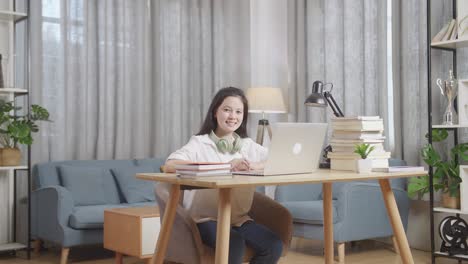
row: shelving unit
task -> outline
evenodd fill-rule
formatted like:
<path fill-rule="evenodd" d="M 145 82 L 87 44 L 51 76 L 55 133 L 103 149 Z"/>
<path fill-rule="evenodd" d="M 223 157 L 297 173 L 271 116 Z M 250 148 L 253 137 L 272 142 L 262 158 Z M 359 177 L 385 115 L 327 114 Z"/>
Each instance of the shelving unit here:
<path fill-rule="evenodd" d="M 431 0 L 427 0 L 427 30 L 428 66 L 427 65 L 428 74 L 428 136 L 429 144 L 432 144 L 432 129 L 437 128 L 447 129 L 449 131 L 453 132 L 453 140 L 455 145 L 458 144 L 458 129 L 463 128 L 468 128 L 468 115 L 459 117 L 459 121 L 467 120 L 467 122 L 463 122 L 453 125 L 432 125 L 432 75 L 432 50 L 440 50 L 451 53 L 452 57 L 452 65 L 455 78 L 459 77 L 457 73 L 457 49 L 465 48 L 468 47 L 468 39 L 443 41 L 434 43 L 431 43 L 432 36 L 431 25 Z M 429 166 L 429 177 L 430 209 L 430 225 L 431 229 L 430 233 L 431 241 L 431 263 L 436 263 L 436 258 L 455 259 L 460 263 L 464 261 L 468 261 L 468 255 L 449 255 L 448 253 L 439 251 L 440 245 L 435 246 L 435 234 L 439 234 L 438 230 L 439 222 L 435 226 L 434 219 L 436 213 L 454 214 L 458 217 L 461 215 L 468 215 L 468 209 L 452 209 L 440 207 L 434 207 L 434 190 L 433 186 L 434 182 L 433 168 Z M 457 0 L 452 0 L 452 18 L 456 19 Z M 458 80 L 459 90 L 461 85 L 468 87 L 468 80 Z M 468 89 L 466 96 L 458 94 L 458 98 L 468 96 Z M 459 105 L 458 111 L 460 114 L 460 104 Z M 468 106 L 468 102 L 462 102 L 465 104 Z"/>
<path fill-rule="evenodd" d="M 3 206 L 0 215 L 8 215 L 8 221 L 1 224 L 7 224 L 7 228 L 8 232 L 1 238 L 7 237 L 9 241 L 5 242 L 3 238 L 0 244 L 0 251 L 9 251 L 16 252 L 17 250 L 26 249 L 28 259 L 30 259 L 31 238 L 30 221 L 31 192 L 30 157 L 31 156 L 30 147 L 27 147 L 27 153 L 22 153 L 22 155 L 27 155 L 26 165 L 14 166 L 0 166 L 0 176 L 4 179 L 1 183 L 7 183 L 8 187 L 2 186 L 8 189 L 8 195 L 2 196 L 7 198 L 3 205 L 8 212 L 5 214 Z M 17 103 L 17 97 L 24 97 L 25 113 L 29 113 L 29 99 L 27 75 L 27 71 L 24 72 L 25 81 L 24 82 L 24 87 L 17 87 L 18 76 L 16 76 L 17 54 L 15 43 L 18 23 L 27 19 L 29 14 L 16 11 L 15 0 L 3 1 L 0 6 L 0 37 L 1 41 L 0 49 L 0 53 L 7 54 L 8 62 L 7 67 L 2 67 L 5 81 L 6 88 L 0 88 L 0 98 Z M 17 212 L 18 196 L 17 192 L 19 171 L 26 171 L 27 179 L 27 238 L 26 243 L 20 243 L 17 238 Z M 26 43 L 24 52 L 25 52 L 24 58 L 28 57 L 27 51 L 29 47 Z M 25 8 L 29 13 L 29 1 L 25 0 Z M 25 69 L 27 69 L 27 58 L 24 62 Z M 26 24 L 25 35 L 27 32 L 28 24 Z M 2 177 L 9 177 L 7 180 Z"/>

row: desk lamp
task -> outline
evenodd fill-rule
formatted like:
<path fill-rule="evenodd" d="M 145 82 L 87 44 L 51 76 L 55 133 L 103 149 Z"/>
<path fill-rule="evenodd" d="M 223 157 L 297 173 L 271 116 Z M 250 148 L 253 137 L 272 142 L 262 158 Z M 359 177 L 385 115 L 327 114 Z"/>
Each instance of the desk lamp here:
<path fill-rule="evenodd" d="M 285 106 L 281 90 L 279 88 L 267 87 L 256 87 L 247 89 L 246 96 L 249 102 L 249 113 L 262 113 L 262 119 L 259 120 L 257 131 L 256 142 L 262 146 L 264 139 L 265 129 L 267 129 L 270 138 L 271 140 L 272 134 L 271 128 L 269 125 L 269 121 L 266 119 L 265 114 L 272 113 L 287 113 Z"/>
<path fill-rule="evenodd" d="M 342 111 L 334 99 L 331 93 L 333 87 L 333 83 L 324 83 L 320 81 L 315 81 L 312 86 L 312 94 L 308 96 L 304 104 L 310 107 L 320 107 L 324 108 L 325 107 L 330 106 L 333 112 L 336 117 L 345 117 Z M 332 151 L 331 144 L 324 148 L 324 154 L 325 162 L 320 163 L 320 168 L 330 168 L 330 160 L 327 156 L 328 152 Z M 330 90 L 324 92 L 324 86 L 330 85 Z"/>

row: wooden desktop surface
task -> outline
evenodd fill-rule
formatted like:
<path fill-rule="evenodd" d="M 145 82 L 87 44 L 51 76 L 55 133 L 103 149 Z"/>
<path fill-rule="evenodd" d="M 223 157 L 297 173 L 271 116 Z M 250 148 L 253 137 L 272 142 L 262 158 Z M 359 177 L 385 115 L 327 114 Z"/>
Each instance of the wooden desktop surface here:
<path fill-rule="evenodd" d="M 372 180 L 402 178 L 427 175 L 427 171 L 407 172 L 394 172 L 390 173 L 382 172 L 374 172 L 366 174 L 362 174 L 348 171 L 337 171 L 326 169 L 321 169 L 316 172 L 307 174 L 298 174 L 267 176 L 256 176 L 234 175 L 230 179 L 226 176 L 216 177 L 218 176 L 209 176 L 193 178 L 181 178 L 172 173 L 139 173 L 136 177 L 140 179 L 147 180 L 164 182 L 181 185 L 185 185 L 197 187 L 214 188 L 228 188 L 254 186 L 277 185 L 284 185 L 310 183 L 317 183 L 336 182 L 349 181 Z"/>
<path fill-rule="evenodd" d="M 235 175 L 231 177 L 223 176 L 198 177 L 194 178 L 179 178 L 177 174 L 157 173 L 137 173 L 137 178 L 145 180 L 164 182 L 171 184 L 169 198 L 156 248 L 157 249 L 151 263 L 163 264 L 163 262 L 176 212 L 177 205 L 180 198 L 180 191 L 183 186 L 219 189 L 218 218 L 215 259 L 215 264 L 227 264 L 228 260 L 231 207 L 231 188 L 273 185 L 283 185 L 311 183 L 321 183 L 323 192 L 324 236 L 324 259 L 326 264 L 334 263 L 332 193 L 332 182 L 371 180 L 378 180 L 395 237 L 398 250 L 403 264 L 414 264 L 414 263 L 395 199 L 390 183 L 390 179 L 421 176 L 427 175 L 427 171 L 385 173 L 385 172 L 360 173 L 322 169 L 310 174 L 296 174 L 272 176 L 255 176 Z"/>

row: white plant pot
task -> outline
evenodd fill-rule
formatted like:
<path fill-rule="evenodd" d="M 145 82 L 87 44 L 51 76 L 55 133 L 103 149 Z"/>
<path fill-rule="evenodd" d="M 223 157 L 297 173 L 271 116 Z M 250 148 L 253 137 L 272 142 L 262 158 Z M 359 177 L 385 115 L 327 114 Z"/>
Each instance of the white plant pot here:
<path fill-rule="evenodd" d="M 357 162 L 357 166 L 356 166 L 358 174 L 359 173 L 370 173 L 372 170 L 372 160 L 370 159 L 360 159 L 355 162 Z"/>

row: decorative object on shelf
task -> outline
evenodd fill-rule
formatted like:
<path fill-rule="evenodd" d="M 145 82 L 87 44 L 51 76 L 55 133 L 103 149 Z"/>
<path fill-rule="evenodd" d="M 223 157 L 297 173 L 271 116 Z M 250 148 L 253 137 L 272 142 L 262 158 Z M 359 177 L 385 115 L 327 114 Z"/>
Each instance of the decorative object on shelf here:
<path fill-rule="evenodd" d="M 249 88 L 246 92 L 246 96 L 249 102 L 249 113 L 262 113 L 262 119 L 260 119 L 258 124 L 256 142 L 262 145 L 264 140 L 265 129 L 267 129 L 270 138 L 271 140 L 272 134 L 268 119 L 265 118 L 265 114 L 271 113 L 275 114 L 282 113 L 287 113 L 282 94 L 281 90 L 279 88 L 267 87 L 257 87 L 255 88 Z"/>
<path fill-rule="evenodd" d="M 457 18 L 458 24 L 457 22 L 458 30 L 458 39 L 468 39 L 468 1 L 464 0 L 458 0 L 457 5 Z"/>
<path fill-rule="evenodd" d="M 2 63 L 2 54 L 0 54 L 0 88 L 4 88 L 5 87 L 3 74 Z"/>
<path fill-rule="evenodd" d="M 329 105 L 333 112 L 336 117 L 344 117 L 344 115 L 331 93 L 333 89 L 333 83 L 324 83 L 318 80 L 313 83 L 312 88 L 312 92 L 307 98 L 304 104 L 309 107 L 320 107 L 325 108 Z M 328 146 L 324 148 L 323 153 L 324 162 L 320 163 L 320 168 L 330 168 L 330 160 L 328 157 L 328 152 L 332 152 L 332 148 L 329 144 Z M 330 86 L 330 90 L 324 90 L 324 87 L 328 85 Z"/>
<path fill-rule="evenodd" d="M 368 144 L 362 143 L 364 144 L 359 144 L 355 145 L 355 148 L 354 153 L 358 154 L 361 158 L 356 160 L 357 164 L 357 172 L 360 173 L 370 173 L 372 170 L 372 161 L 371 159 L 367 159 L 368 155 L 373 151 L 375 147 Z"/>
<path fill-rule="evenodd" d="M 459 161 L 468 161 L 468 143 L 462 143 L 454 146 L 450 151 L 450 159 L 443 160 L 440 154 L 435 149 L 433 145 L 429 144 L 425 145 L 421 151 L 422 157 L 426 164 L 436 169 L 433 174 L 434 180 L 434 190 L 437 191 L 441 190 L 442 192 L 447 194 L 452 197 L 459 199 L 459 190 L 461 181 L 459 167 Z M 429 176 L 424 176 L 422 177 L 415 177 L 410 179 L 408 187 L 408 195 L 414 198 L 417 194 L 422 195 L 429 192 Z M 433 142 L 440 142 L 444 140 L 448 137 L 448 133 L 446 129 L 432 129 L 432 138 Z M 426 138 L 428 138 L 428 134 L 426 134 Z"/>
<path fill-rule="evenodd" d="M 468 254 L 468 246 L 467 242 L 468 236 L 468 225 L 462 218 L 453 216 L 448 216 L 442 220 L 439 226 L 439 234 L 442 240 L 441 248 L 440 251 L 448 253 L 450 256 L 458 254 L 462 254 L 464 255 Z"/>
<path fill-rule="evenodd" d="M 447 102 L 447 106 L 444 114 L 443 121 L 442 125 L 453 125 L 458 123 L 458 120 L 456 112 L 453 107 L 453 102 L 457 95 L 458 82 L 455 78 L 452 70 L 449 70 L 449 79 L 443 81 L 439 78 L 436 82 L 439 87 L 441 91 L 441 94 L 445 96 Z"/>
<path fill-rule="evenodd" d="M 31 134 L 39 131 L 39 127 L 37 126 L 36 121 L 49 121 L 49 112 L 44 108 L 38 105 L 32 105 L 30 114 L 24 115 L 11 115 L 12 111 L 17 111 L 21 110 L 21 107 L 14 106 L 14 102 L 7 102 L 3 100 L 0 100 L 0 143 L 3 147 L 0 153 L 0 165 L 5 166 L 12 166 L 19 165 L 21 158 L 21 156 L 18 144 L 30 145 L 34 142 Z"/>

